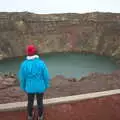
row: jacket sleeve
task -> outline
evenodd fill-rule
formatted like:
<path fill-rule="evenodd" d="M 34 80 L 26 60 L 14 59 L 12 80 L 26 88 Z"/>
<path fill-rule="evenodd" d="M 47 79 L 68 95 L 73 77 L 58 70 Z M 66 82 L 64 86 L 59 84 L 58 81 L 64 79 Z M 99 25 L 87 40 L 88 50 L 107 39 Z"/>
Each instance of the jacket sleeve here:
<path fill-rule="evenodd" d="M 24 69 L 24 65 L 23 63 L 20 67 L 20 69 L 18 73 L 18 78 L 20 83 L 20 87 L 24 92 L 25 90 L 25 76 Z"/>
<path fill-rule="evenodd" d="M 45 63 L 43 63 L 43 75 L 44 81 L 46 88 L 46 89 L 50 87 L 50 78 L 47 66 L 46 67 Z"/>

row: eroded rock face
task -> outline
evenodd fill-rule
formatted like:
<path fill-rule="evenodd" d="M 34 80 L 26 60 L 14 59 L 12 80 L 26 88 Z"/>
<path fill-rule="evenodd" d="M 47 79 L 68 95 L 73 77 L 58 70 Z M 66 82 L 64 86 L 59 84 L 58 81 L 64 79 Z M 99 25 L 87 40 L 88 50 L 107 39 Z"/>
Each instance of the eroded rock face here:
<path fill-rule="evenodd" d="M 113 56 L 119 59 L 120 57 L 120 14 L 108 13 L 99 13 L 75 14 L 58 14 L 42 15 L 25 12 L 19 13 L 5 13 L 1 12 L 0 15 L 0 59 L 6 58 L 7 57 L 11 57 L 22 56 L 25 54 L 24 51 L 25 46 L 28 44 L 34 43 L 38 48 L 38 53 L 53 52 L 73 51 L 82 52 L 92 52 L 98 54 L 104 55 Z"/>
<path fill-rule="evenodd" d="M 68 79 L 63 76 L 55 76 L 51 81 L 50 87 L 51 86 L 45 93 L 45 98 L 53 98 L 66 96 L 70 96 L 75 95 L 88 93 L 93 92 L 108 91 L 106 90 L 120 89 L 120 70 L 117 71 L 112 72 L 114 73 L 108 74 L 92 73 L 87 76 L 82 78 L 79 80 L 75 80 L 75 78 L 71 79 L 72 78 Z M 19 86 L 15 84 L 16 80 L 16 79 L 12 77 L 12 78 L 8 76 L 3 76 L 5 77 L 0 76 L 0 104 L 12 102 L 16 102 L 25 101 L 27 100 L 27 95 L 21 90 Z"/>
<path fill-rule="evenodd" d="M 5 78 L 0 76 L 0 89 L 7 89 L 5 88 L 16 86 L 16 79 L 14 78 L 9 78 L 11 77 Z"/>

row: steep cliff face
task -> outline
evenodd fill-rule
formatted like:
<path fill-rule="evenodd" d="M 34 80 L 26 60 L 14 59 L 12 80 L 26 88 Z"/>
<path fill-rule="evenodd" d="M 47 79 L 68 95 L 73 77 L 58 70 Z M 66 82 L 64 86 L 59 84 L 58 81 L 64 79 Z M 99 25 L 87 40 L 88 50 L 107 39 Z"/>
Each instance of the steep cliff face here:
<path fill-rule="evenodd" d="M 120 58 L 120 14 L 108 13 L 97 13 L 77 14 L 69 13 L 71 14 L 58 14 L 42 15 L 25 12 L 19 13 L 6 13 L 2 12 L 1 14 L 0 12 L 0 58 L 2 59 L 7 57 L 11 57 L 22 56 L 26 53 L 24 53 L 25 46 L 29 44 L 34 43 L 38 48 L 39 53 L 52 52 L 74 51 L 81 52 L 92 52 L 98 54 L 104 55 L 113 56 L 117 58 Z"/>

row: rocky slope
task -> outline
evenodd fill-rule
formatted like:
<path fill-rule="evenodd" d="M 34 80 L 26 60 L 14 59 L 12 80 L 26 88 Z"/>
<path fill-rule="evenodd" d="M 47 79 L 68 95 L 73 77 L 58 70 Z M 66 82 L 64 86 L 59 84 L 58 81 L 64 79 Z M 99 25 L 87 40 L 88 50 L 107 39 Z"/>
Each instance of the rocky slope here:
<path fill-rule="evenodd" d="M 27 44 L 29 44 L 34 43 L 38 48 L 39 53 L 52 52 L 74 51 L 81 52 L 92 52 L 98 54 L 104 55 L 113 56 L 119 59 L 120 57 L 120 14 L 110 13 L 102 13 L 94 12 L 96 13 L 76 14 L 72 13 L 66 14 L 54 14 L 44 15 L 29 13 L 30 12 L 11 13 L 1 12 L 0 15 L 0 57 L 1 59 L 10 57 L 23 56 L 24 54 L 24 49 Z"/>
<path fill-rule="evenodd" d="M 47 91 L 45 94 L 45 98 L 51 98 L 64 96 L 68 96 L 80 94 L 94 92 L 103 91 L 107 90 L 120 89 L 120 71 L 116 71 L 111 74 L 105 74 L 93 73 L 88 76 L 81 78 L 81 80 L 77 81 L 76 80 L 71 78 L 72 79 L 67 79 L 62 76 L 58 76 L 54 77 L 51 81 L 51 86 Z M 14 76 L 1 76 L 0 79 L 0 104 L 12 102 L 26 101 L 27 99 L 27 95 L 23 92 L 20 89 L 18 85 L 18 81 L 16 81 L 16 77 Z"/>

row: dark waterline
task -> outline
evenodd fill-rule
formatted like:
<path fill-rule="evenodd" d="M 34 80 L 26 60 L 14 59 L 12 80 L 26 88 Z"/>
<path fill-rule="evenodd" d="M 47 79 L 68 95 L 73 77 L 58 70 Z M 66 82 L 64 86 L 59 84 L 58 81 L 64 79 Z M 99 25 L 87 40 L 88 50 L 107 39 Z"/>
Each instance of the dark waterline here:
<path fill-rule="evenodd" d="M 63 75 L 67 77 L 74 77 L 79 79 L 81 77 L 87 75 L 91 72 L 108 73 L 110 73 L 115 70 L 117 70 L 120 68 L 108 57 L 102 56 L 98 56 L 93 54 L 89 54 L 71 53 L 49 53 L 51 54 L 47 54 L 41 55 L 41 59 L 43 59 L 47 65 L 50 73 L 51 77 L 53 77 L 57 75 Z M 26 58 L 24 57 L 18 57 L 20 58 L 8 59 L 0 61 L 0 72 L 10 72 L 17 73 L 21 62 Z"/>

